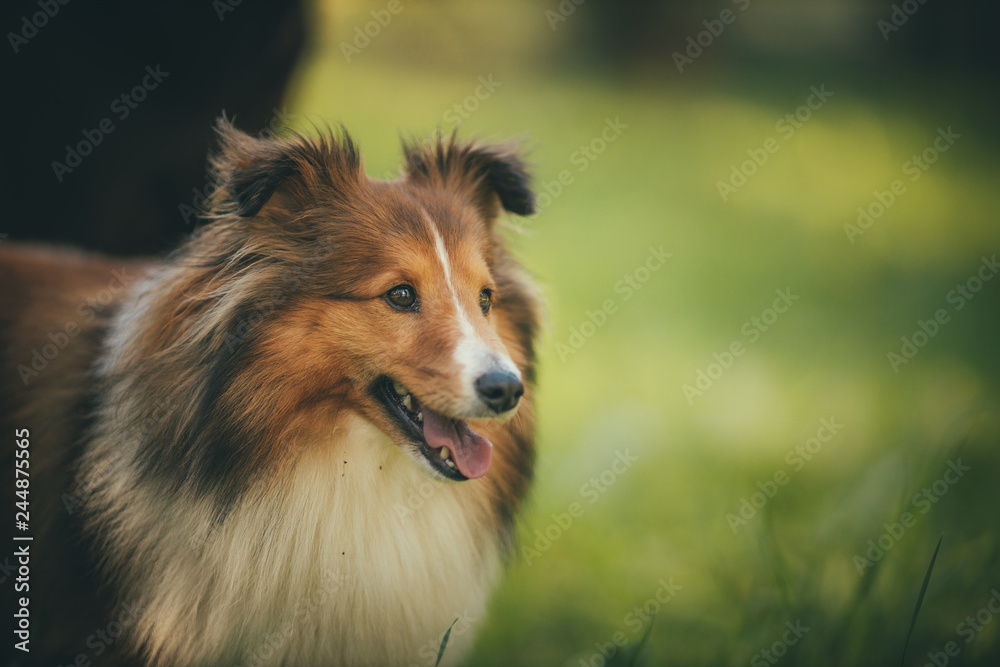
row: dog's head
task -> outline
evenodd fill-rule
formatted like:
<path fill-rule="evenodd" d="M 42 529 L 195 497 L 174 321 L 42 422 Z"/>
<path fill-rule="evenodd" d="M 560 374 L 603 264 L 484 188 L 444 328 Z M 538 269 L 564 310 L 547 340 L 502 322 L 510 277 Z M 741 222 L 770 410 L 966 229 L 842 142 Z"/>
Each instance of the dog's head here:
<path fill-rule="evenodd" d="M 289 411 L 336 417 L 344 410 L 353 411 L 377 426 L 428 473 L 456 481 L 484 476 L 490 467 L 492 446 L 468 420 L 507 420 L 516 413 L 530 375 L 535 316 L 533 294 L 494 227 L 501 212 L 529 215 L 535 210 L 524 163 L 511 148 L 440 137 L 426 144 L 404 144 L 404 170 L 398 181 L 370 180 L 364 173 L 358 151 L 347 135 L 316 138 L 260 139 L 243 134 L 224 121 L 218 125 L 223 146 L 212 163 L 219 186 L 211 206 L 212 216 L 226 220 L 215 233 L 240 235 L 238 255 L 225 259 L 236 281 L 244 280 L 247 295 L 264 290 L 261 276 L 269 274 L 274 304 L 244 353 L 235 353 L 226 391 L 235 410 L 239 403 L 234 394 L 260 383 L 273 382 L 286 390 L 281 399 Z"/>

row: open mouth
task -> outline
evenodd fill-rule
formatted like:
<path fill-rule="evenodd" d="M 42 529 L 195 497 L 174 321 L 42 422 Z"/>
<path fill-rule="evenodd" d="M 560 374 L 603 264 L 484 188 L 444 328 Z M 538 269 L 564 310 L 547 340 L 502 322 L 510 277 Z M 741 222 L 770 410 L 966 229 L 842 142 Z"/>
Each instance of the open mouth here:
<path fill-rule="evenodd" d="M 479 478 L 486 474 L 490 466 L 492 453 L 492 443 L 471 429 L 466 421 L 445 416 L 430 409 L 400 383 L 387 377 L 382 377 L 373 384 L 373 392 L 404 432 L 408 434 L 434 470 L 446 478 L 457 481 Z"/>

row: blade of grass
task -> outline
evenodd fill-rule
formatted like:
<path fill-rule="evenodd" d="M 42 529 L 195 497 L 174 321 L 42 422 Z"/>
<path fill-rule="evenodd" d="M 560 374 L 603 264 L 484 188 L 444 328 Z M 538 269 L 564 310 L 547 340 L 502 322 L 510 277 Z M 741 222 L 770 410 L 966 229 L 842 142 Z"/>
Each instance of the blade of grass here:
<path fill-rule="evenodd" d="M 791 570 L 789 565 L 778 547 L 779 542 L 775 537 L 774 512 L 762 512 L 761 529 L 757 534 L 763 561 L 769 567 L 779 593 L 783 607 L 789 612 L 798 607 L 798 602 L 792 600 L 793 591 L 796 587 L 792 586 L 787 573 Z"/>
<path fill-rule="evenodd" d="M 875 562 L 867 572 L 862 575 L 855 589 L 851 600 L 837 622 L 834 630 L 830 636 L 834 638 L 845 638 L 850 637 L 863 643 L 864 634 L 850 632 L 853 625 L 859 621 L 860 612 L 870 596 L 878 576 L 882 569 L 882 560 Z M 847 664 L 843 657 L 846 651 L 853 648 L 853 641 L 850 646 L 847 640 L 833 641 L 829 647 L 831 664 Z"/>
<path fill-rule="evenodd" d="M 926 573 L 917 599 L 916 604 L 904 645 L 901 660 L 901 667 L 905 667 L 905 656 L 915 625 L 931 576 L 936 559 L 943 540 L 943 534 L 939 539 Z"/>
<path fill-rule="evenodd" d="M 655 613 L 649 623 L 646 630 L 638 643 L 635 647 L 635 649 L 628 667 L 636 667 L 649 637 L 655 620 Z"/>
<path fill-rule="evenodd" d="M 438 652 L 437 659 L 435 663 L 435 667 L 439 667 L 441 661 L 449 640 L 452 629 L 459 619 L 457 617 L 449 627 L 443 637 Z"/>

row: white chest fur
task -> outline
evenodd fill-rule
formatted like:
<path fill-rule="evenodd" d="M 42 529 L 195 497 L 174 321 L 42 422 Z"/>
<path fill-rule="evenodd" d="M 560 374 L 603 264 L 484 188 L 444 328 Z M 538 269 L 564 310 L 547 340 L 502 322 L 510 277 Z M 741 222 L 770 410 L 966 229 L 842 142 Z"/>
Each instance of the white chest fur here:
<path fill-rule="evenodd" d="M 488 517 L 483 480 L 455 484 L 432 480 L 380 433 L 362 420 L 354 420 L 332 441 L 305 449 L 286 481 L 258 501 L 236 508 L 214 532 L 210 532 L 209 507 L 131 491 L 119 537 L 132 543 L 133 568 L 125 577 L 140 612 L 135 632 L 162 664 L 264 665 L 433 665 L 442 633 L 458 618 L 443 664 L 452 664 L 469 649 L 500 569 L 499 544 Z"/>

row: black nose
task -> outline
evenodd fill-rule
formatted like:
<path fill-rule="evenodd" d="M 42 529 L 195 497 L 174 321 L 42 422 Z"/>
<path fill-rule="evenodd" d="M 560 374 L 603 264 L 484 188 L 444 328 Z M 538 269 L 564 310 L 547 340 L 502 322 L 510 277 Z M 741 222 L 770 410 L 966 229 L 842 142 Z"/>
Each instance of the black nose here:
<path fill-rule="evenodd" d="M 489 371 L 478 378 L 475 383 L 476 389 L 481 399 L 489 408 L 498 413 L 505 412 L 515 407 L 524 392 L 524 387 L 521 381 L 512 373 L 505 371 Z"/>

